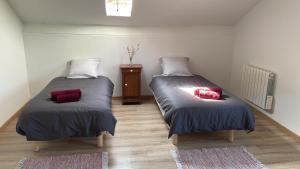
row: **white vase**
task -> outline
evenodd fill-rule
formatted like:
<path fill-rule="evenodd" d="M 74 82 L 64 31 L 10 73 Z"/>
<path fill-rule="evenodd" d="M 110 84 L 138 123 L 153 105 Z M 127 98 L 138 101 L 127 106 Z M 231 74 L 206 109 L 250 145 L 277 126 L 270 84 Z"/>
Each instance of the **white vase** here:
<path fill-rule="evenodd" d="M 133 59 L 133 58 L 128 59 L 130 60 L 129 66 L 132 67 L 133 65 L 133 61 L 132 63 Z"/>

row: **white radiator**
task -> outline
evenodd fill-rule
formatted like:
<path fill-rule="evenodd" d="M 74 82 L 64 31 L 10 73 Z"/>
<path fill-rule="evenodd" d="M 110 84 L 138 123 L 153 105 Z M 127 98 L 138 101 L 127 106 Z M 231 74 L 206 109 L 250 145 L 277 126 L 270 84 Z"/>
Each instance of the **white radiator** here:
<path fill-rule="evenodd" d="M 249 65 L 244 65 L 243 67 L 242 74 L 241 89 L 241 93 L 242 97 L 263 109 L 267 110 L 271 110 L 274 98 L 274 94 L 275 76 L 277 76 L 273 72 Z"/>

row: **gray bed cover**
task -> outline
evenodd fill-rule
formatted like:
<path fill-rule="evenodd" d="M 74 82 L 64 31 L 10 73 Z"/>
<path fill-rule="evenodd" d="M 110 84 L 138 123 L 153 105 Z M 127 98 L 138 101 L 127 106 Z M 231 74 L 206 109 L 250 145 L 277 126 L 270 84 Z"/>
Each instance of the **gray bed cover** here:
<path fill-rule="evenodd" d="M 100 135 L 101 131 L 106 131 L 113 135 L 115 130 L 116 120 L 112 113 L 111 107 L 112 105 L 111 101 L 114 85 L 107 77 L 100 76 L 96 79 L 69 79 L 62 77 L 55 78 L 36 96 L 32 99 L 29 102 L 22 111 L 16 126 L 16 131 L 20 134 L 26 136 L 28 140 L 49 140 L 70 137 L 94 137 Z M 82 96 L 79 102 L 61 103 L 56 103 L 50 100 L 50 91 L 57 90 L 74 89 L 72 88 L 79 88 L 82 92 Z"/>
<path fill-rule="evenodd" d="M 200 99 L 193 94 L 195 88 L 200 86 L 207 87 L 219 87 L 198 74 L 193 76 L 159 76 L 153 77 L 150 87 L 152 90 L 157 101 L 164 113 L 164 119 L 170 127 L 169 136 L 170 137 L 174 134 L 179 134 L 196 132 L 207 131 L 234 130 L 240 130 L 253 131 L 255 128 L 255 119 L 253 114 L 246 103 L 223 89 L 223 96 L 221 100 L 212 100 Z"/>

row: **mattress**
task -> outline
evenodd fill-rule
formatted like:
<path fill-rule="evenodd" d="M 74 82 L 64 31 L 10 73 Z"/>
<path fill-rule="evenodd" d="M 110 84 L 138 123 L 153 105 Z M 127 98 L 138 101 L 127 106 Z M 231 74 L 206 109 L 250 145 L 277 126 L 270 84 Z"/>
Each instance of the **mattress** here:
<path fill-rule="evenodd" d="M 112 105 L 111 101 L 114 85 L 107 77 L 100 76 L 96 79 L 69 79 L 62 77 L 55 78 L 36 96 L 32 99 L 29 102 L 21 112 L 16 127 L 16 131 L 20 134 L 26 136 L 27 140 L 48 140 L 59 139 L 69 137 L 95 137 L 101 134 L 101 132 L 106 131 L 113 135 L 115 131 L 116 120 L 112 113 L 111 109 Z M 82 96 L 79 102 L 61 103 L 55 103 L 50 98 L 50 91 L 72 89 L 74 88 L 79 88 L 82 92 Z"/>
<path fill-rule="evenodd" d="M 223 95 L 221 100 L 214 100 L 202 99 L 194 95 L 194 90 L 198 87 L 219 87 L 198 74 L 193 76 L 154 76 L 150 84 L 150 87 L 154 94 L 156 100 L 163 113 L 164 120 L 170 126 L 169 135 L 170 138 L 173 134 L 180 134 L 207 131 L 236 130 L 254 131 L 255 127 L 255 119 L 253 114 L 247 104 L 237 97 L 223 89 Z"/>

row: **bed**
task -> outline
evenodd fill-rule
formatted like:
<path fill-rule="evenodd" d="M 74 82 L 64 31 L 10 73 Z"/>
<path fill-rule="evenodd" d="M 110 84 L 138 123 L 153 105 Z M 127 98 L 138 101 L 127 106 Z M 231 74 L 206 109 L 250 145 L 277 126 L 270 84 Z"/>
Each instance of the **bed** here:
<path fill-rule="evenodd" d="M 175 145 L 177 142 L 177 135 L 181 134 L 208 131 L 217 131 L 230 130 L 230 136 L 229 140 L 233 142 L 233 130 L 244 130 L 249 132 L 255 130 L 255 121 L 253 113 L 249 109 L 248 105 L 238 98 L 223 89 L 223 95 L 221 100 L 210 100 L 204 99 L 194 96 L 194 90 L 198 87 L 218 87 L 218 86 L 199 75 L 189 76 L 164 76 L 154 76 L 150 84 L 150 88 L 152 89 L 154 96 L 162 113 L 163 117 L 169 128 L 169 139 L 173 134 Z"/>
<path fill-rule="evenodd" d="M 52 80 L 39 94 L 29 101 L 29 102 L 21 112 L 20 116 L 17 123 L 16 128 L 17 133 L 26 136 L 28 141 L 46 141 L 74 137 L 98 137 L 98 146 L 102 146 L 102 133 L 109 133 L 114 136 L 116 121 L 111 109 L 112 104 L 111 100 L 114 86 L 112 82 L 107 77 L 99 76 L 98 78 L 90 79 L 70 79 L 63 77 L 58 77 Z M 80 88 L 82 92 L 82 96 L 79 102 L 59 103 L 53 102 L 50 98 L 51 91 L 56 90 L 72 89 L 73 88 Z M 36 151 L 38 151 L 38 147 L 36 147 Z"/>

